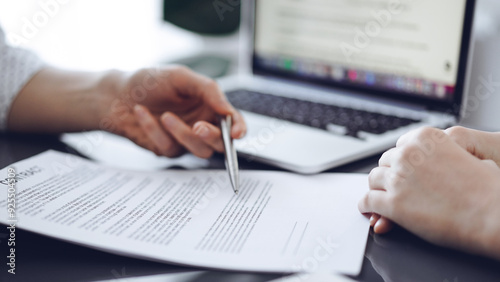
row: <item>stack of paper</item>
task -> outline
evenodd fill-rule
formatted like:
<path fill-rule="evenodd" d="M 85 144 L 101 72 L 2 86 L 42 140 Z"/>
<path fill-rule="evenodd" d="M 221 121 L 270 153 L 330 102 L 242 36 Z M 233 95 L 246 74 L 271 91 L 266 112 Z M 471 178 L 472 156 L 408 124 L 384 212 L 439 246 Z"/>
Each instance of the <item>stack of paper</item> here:
<path fill-rule="evenodd" d="M 367 220 L 357 211 L 357 202 L 367 190 L 366 175 L 340 174 L 322 174 L 314 176 L 304 176 L 283 172 L 241 171 L 240 195 L 233 194 L 226 171 L 201 170 L 193 171 L 162 171 L 140 172 L 107 167 L 69 154 L 48 151 L 3 169 L 0 173 L 3 185 L 8 186 L 8 168 L 14 168 L 16 176 L 14 213 L 9 213 L 7 188 L 0 195 L 0 222 L 56 238 L 114 253 L 177 264 L 230 270 L 272 272 L 312 272 L 321 271 L 357 274 L 361 267 L 369 225 Z"/>

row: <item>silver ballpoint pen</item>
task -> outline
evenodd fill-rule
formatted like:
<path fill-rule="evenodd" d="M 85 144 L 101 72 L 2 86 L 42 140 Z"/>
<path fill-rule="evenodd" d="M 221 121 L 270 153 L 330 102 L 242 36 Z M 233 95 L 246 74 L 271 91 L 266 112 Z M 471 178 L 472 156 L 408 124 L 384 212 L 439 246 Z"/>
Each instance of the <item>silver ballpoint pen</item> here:
<path fill-rule="evenodd" d="M 225 162 L 226 170 L 228 171 L 230 179 L 234 192 L 238 195 L 239 189 L 239 170 L 236 150 L 234 146 L 233 141 L 230 134 L 232 125 L 232 118 L 229 114 L 228 116 L 220 118 L 220 123 L 224 148 L 225 158 Z"/>

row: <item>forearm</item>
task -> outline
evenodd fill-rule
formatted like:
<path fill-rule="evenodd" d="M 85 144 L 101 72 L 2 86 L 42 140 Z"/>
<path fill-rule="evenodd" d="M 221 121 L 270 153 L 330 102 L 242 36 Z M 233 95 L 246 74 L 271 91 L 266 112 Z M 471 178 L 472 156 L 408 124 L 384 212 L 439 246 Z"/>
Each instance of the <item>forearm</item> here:
<path fill-rule="evenodd" d="M 20 92 L 15 99 L 11 107 L 8 118 L 8 130 L 19 132 L 46 132 L 53 133 L 99 129 L 99 125 L 102 114 L 107 109 L 103 107 L 109 107 L 109 100 L 116 95 L 116 81 L 119 73 L 114 71 L 98 73 L 70 72 L 47 67 L 35 75 Z"/>

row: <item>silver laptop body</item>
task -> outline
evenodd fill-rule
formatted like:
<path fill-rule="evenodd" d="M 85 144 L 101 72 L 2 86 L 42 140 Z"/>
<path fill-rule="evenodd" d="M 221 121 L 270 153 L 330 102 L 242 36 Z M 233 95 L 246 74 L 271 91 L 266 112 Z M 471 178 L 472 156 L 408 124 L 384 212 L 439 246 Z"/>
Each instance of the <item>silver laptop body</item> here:
<path fill-rule="evenodd" d="M 376 1 L 374 5 L 360 6 L 358 1 L 332 0 L 328 1 L 260 0 L 242 1 L 243 10 L 253 12 L 242 19 L 242 33 L 249 32 L 242 42 L 240 65 L 242 69 L 240 75 L 224 78 L 219 81 L 231 102 L 241 109 L 248 126 L 247 136 L 235 143 L 240 156 L 304 174 L 316 173 L 379 153 L 393 146 L 399 137 L 410 130 L 423 126 L 444 128 L 458 122 L 464 110 L 467 72 L 471 51 L 471 33 L 475 0 L 395 1 Z M 385 121 L 390 124 L 389 129 L 379 128 Z M 256 101 L 262 105 L 249 105 Z M 307 108 L 302 115 L 301 108 Z"/>

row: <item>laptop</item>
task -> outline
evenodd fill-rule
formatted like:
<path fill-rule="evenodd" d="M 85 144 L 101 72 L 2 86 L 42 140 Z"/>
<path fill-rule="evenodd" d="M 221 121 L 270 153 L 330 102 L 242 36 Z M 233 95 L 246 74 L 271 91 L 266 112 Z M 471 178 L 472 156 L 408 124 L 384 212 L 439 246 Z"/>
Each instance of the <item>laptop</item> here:
<path fill-rule="evenodd" d="M 443 128 L 458 123 L 464 110 L 467 73 L 471 51 L 471 37 L 475 0 L 384 0 L 380 1 L 310 0 L 255 0 L 242 2 L 243 8 L 252 11 L 250 18 L 243 20 L 243 30 L 247 22 L 252 35 L 246 51 L 242 52 L 243 66 L 248 66 L 249 72 L 236 76 L 223 78 L 219 81 L 231 103 L 243 113 L 249 129 L 246 137 L 234 142 L 240 156 L 304 174 L 316 173 L 379 153 L 393 146 L 401 135 L 422 125 Z"/>

